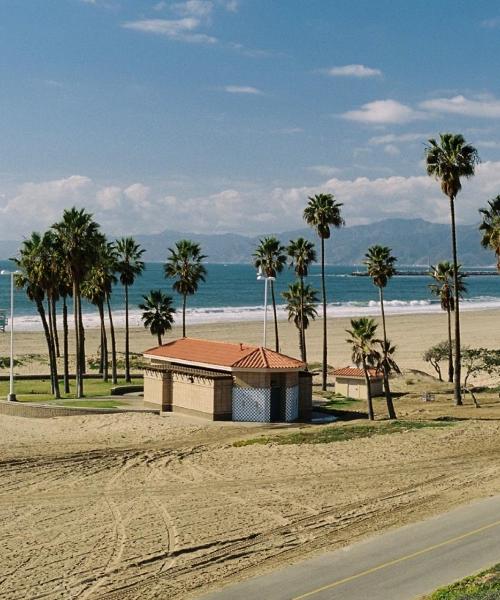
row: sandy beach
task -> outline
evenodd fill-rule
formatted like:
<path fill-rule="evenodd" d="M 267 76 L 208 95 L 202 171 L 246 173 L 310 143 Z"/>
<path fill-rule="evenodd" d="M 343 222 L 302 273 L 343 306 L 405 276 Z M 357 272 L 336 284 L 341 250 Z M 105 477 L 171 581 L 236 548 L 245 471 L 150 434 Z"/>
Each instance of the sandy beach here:
<path fill-rule="evenodd" d="M 397 346 L 397 360 L 402 369 L 416 369 L 433 372 L 422 359 L 423 352 L 432 345 L 446 339 L 446 314 L 433 313 L 393 315 L 387 317 L 388 336 Z M 497 347 L 500 328 L 500 309 L 462 312 L 461 316 L 463 344 L 473 347 Z M 187 334 L 192 337 L 233 341 L 262 345 L 262 321 L 242 322 L 225 322 L 191 325 L 187 323 Z M 329 364 L 336 368 L 351 364 L 348 346 L 345 342 L 345 329 L 349 327 L 349 318 L 331 318 L 329 322 Z M 34 354 L 47 354 L 43 333 L 39 331 L 31 332 L 15 332 L 15 356 Z M 299 355 L 297 330 L 294 325 L 285 321 L 279 321 L 280 348 L 283 353 L 293 356 Z M 307 331 L 308 358 L 312 363 L 321 361 L 322 336 L 321 320 L 317 319 Z M 156 345 L 156 338 L 143 328 L 132 328 L 130 336 L 131 351 L 137 353 Z M 86 344 L 88 356 L 95 355 L 100 341 L 98 329 L 86 329 Z M 29 372 L 48 373 L 44 360 L 31 364 L 21 365 L 15 369 L 18 373 Z M 9 356 L 9 334 L 0 334 L 0 356 Z M 117 329 L 117 350 L 124 351 L 124 329 Z M 268 346 L 274 348 L 274 336 L 272 322 L 269 318 L 268 329 Z M 175 326 L 164 341 L 180 336 L 180 327 Z M 70 352 L 73 352 L 73 338 L 70 332 Z"/>

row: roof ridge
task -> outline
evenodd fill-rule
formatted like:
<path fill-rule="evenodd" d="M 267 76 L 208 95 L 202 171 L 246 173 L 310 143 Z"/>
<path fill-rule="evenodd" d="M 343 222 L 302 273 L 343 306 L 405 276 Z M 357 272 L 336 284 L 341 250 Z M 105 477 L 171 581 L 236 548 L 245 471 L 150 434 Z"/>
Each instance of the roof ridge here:
<path fill-rule="evenodd" d="M 269 368 L 269 362 L 266 354 L 267 350 L 267 349 L 261 346 L 259 349 L 261 353 L 261 356 L 266 367 L 267 368 Z"/>

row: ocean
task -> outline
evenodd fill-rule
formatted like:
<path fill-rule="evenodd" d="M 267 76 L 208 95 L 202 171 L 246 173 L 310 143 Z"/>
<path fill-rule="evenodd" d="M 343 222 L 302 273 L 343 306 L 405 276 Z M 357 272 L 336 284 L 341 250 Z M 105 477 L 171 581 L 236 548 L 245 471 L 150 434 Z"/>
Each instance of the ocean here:
<path fill-rule="evenodd" d="M 206 282 L 201 284 L 197 294 L 188 298 L 188 321 L 197 323 L 223 321 L 261 320 L 264 298 L 264 281 L 257 281 L 255 269 L 251 265 L 239 264 L 208 264 Z M 329 315 L 350 317 L 379 314 L 378 291 L 368 277 L 354 277 L 350 274 L 360 266 L 326 266 L 326 280 Z M 431 296 L 428 286 L 431 281 L 429 277 L 407 275 L 392 278 L 385 290 L 386 310 L 388 314 L 440 312 L 439 300 Z M 160 288 L 174 297 L 175 305 L 180 308 L 180 297 L 171 290 L 171 282 L 163 277 L 163 263 L 147 263 L 143 274 L 130 289 L 130 321 L 132 326 L 141 326 L 141 320 L 138 305 L 149 290 Z M 467 279 L 468 292 L 462 303 L 463 310 L 496 308 L 500 307 L 500 276 L 472 276 Z M 34 304 L 29 301 L 22 290 L 15 290 L 15 309 L 16 329 L 29 330 L 42 329 Z M 276 295 L 280 318 L 287 318 L 280 294 L 294 278 L 293 270 L 287 268 L 275 281 Z M 124 322 L 124 296 L 122 287 L 118 284 L 113 292 L 112 300 L 116 325 L 121 327 Z M 0 278 L 0 310 L 10 311 L 10 293 L 9 278 L 4 276 Z M 98 327 L 97 311 L 92 305 L 84 304 L 84 322 L 87 327 Z M 319 290 L 321 283 L 319 265 L 313 265 L 308 281 Z M 12 264 L 7 261 L 0 261 L 0 269 L 13 269 Z"/>

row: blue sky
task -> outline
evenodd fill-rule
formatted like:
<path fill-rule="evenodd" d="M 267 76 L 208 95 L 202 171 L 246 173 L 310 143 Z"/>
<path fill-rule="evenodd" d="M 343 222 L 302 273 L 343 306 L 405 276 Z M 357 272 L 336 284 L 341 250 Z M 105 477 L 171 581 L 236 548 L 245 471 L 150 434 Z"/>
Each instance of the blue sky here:
<path fill-rule="evenodd" d="M 163 0 L 0 0 L 0 237 L 12 239 L 49 225 L 68 204 L 86 205 L 111 234 L 159 232 L 164 229 L 256 233 L 301 227 L 301 212 L 308 195 L 320 191 L 333 192 L 343 204 L 347 224 L 365 223 L 390 216 L 419 217 L 446 222 L 449 211 L 436 183 L 425 176 L 422 160 L 425 140 L 441 131 L 461 131 L 478 149 L 483 161 L 474 180 L 464 186 L 459 213 L 460 222 L 476 222 L 478 207 L 500 192 L 500 50 L 500 7 L 493 1 L 442 0 L 410 2 L 366 0 Z"/>

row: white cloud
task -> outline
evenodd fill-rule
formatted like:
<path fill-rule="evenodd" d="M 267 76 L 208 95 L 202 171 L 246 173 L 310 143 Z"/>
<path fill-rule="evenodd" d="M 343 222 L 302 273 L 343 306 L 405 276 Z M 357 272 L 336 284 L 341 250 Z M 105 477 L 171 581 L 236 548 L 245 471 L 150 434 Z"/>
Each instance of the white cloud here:
<path fill-rule="evenodd" d="M 396 156 L 400 155 L 400 151 L 398 147 L 396 145 L 392 144 L 387 144 L 389 145 L 384 146 L 384 151 L 387 155 L 392 156 Z"/>
<path fill-rule="evenodd" d="M 236 94 L 263 95 L 263 92 L 257 88 L 250 86 L 226 85 L 224 89 L 227 93 Z"/>
<path fill-rule="evenodd" d="M 425 142 L 430 135 L 422 133 L 408 133 L 404 134 L 387 134 L 373 137 L 368 140 L 368 143 L 374 145 L 380 145 L 402 143 L 418 141 Z"/>
<path fill-rule="evenodd" d="M 405 123 L 417 119 L 422 118 L 422 114 L 408 106 L 392 99 L 379 100 L 363 104 L 360 109 L 348 111 L 343 113 L 342 117 L 349 120 L 371 124 L 386 124 Z"/>
<path fill-rule="evenodd" d="M 474 143 L 475 146 L 492 149 L 500 148 L 500 142 L 491 140 L 479 140 Z"/>
<path fill-rule="evenodd" d="M 337 167 L 328 165 L 314 165 L 307 167 L 307 169 L 321 176 L 326 177 L 331 177 L 341 172 L 341 169 Z"/>
<path fill-rule="evenodd" d="M 473 117 L 486 118 L 500 118 L 500 100 L 492 97 L 482 97 L 473 99 L 469 99 L 461 95 L 448 98 L 438 98 L 421 102 L 420 107 L 426 110 L 441 113 L 446 113 L 455 114 Z"/>
<path fill-rule="evenodd" d="M 376 68 L 372 68 L 359 64 L 349 64 L 351 65 L 337 66 L 322 70 L 322 72 L 331 76 L 351 77 L 360 78 L 366 78 L 380 76 L 382 75 L 382 71 Z"/>
<path fill-rule="evenodd" d="M 25 183 L 15 188 L 0 194 L 0 239 L 19 239 L 34 230 L 43 230 L 59 219 L 64 209 L 74 205 L 89 210 L 110 236 L 144 233 L 158 233 L 166 228 L 187 231 L 212 232 L 237 231 L 244 233 L 262 233 L 266 231 L 283 231 L 303 226 L 302 213 L 308 196 L 321 192 L 332 193 L 344 204 L 343 211 L 348 225 L 371 222 L 389 217 L 423 218 L 436 222 L 449 222 L 449 204 L 441 192 L 438 182 L 424 174 L 408 177 L 398 176 L 342 178 L 333 166 L 313 165 L 310 169 L 325 179 L 313 186 L 291 187 L 275 187 L 245 183 L 221 185 L 218 191 L 204 194 L 188 193 L 182 185 L 174 196 L 169 183 L 152 187 L 143 182 L 134 182 L 120 185 L 115 183 L 100 184 L 85 176 L 75 175 L 56 180 Z M 500 161 L 480 163 L 475 178 L 463 182 L 463 189 L 457 199 L 457 222 L 478 222 L 478 209 L 498 193 L 500 186 Z"/>
<path fill-rule="evenodd" d="M 491 29 L 494 28 L 500 28 L 500 17 L 495 17 L 497 18 L 492 18 L 484 20 L 481 23 L 482 27 Z"/>
<path fill-rule="evenodd" d="M 214 7 L 212 0 L 187 0 L 183 2 L 174 3 L 171 7 L 174 12 L 183 16 L 192 16 L 201 19 L 209 17 L 212 13 Z"/>
<path fill-rule="evenodd" d="M 236 13 L 237 12 L 239 8 L 239 4 L 238 0 L 222 0 L 222 3 L 224 7 L 228 12 L 231 12 Z"/>
<path fill-rule="evenodd" d="M 161 35 L 173 40 L 182 41 L 193 43 L 212 44 L 217 42 L 217 38 L 196 31 L 201 24 L 199 19 L 192 17 L 186 17 L 181 19 L 150 19 L 127 22 L 122 25 L 125 28 L 151 34 Z"/>

